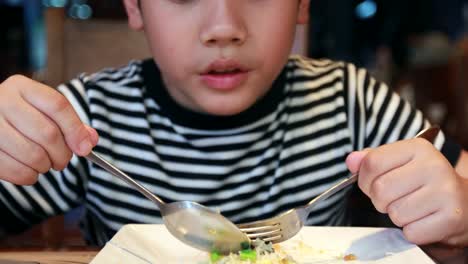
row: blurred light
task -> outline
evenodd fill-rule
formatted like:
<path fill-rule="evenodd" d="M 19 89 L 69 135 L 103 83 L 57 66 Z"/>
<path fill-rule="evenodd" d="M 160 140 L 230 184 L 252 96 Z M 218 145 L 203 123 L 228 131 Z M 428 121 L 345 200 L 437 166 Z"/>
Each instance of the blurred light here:
<path fill-rule="evenodd" d="M 88 19 L 90 18 L 92 14 L 92 10 L 90 6 L 85 4 L 81 5 L 80 5 L 77 11 L 77 14 L 78 18 L 83 19 Z"/>
<path fill-rule="evenodd" d="M 92 10 L 90 6 L 86 4 L 73 4 L 69 10 L 69 16 L 76 19 L 89 19 L 92 15 Z"/>
<path fill-rule="evenodd" d="M 87 4 L 87 0 L 42 0 L 42 4 L 46 7 L 63 8 L 65 7 L 67 10 L 68 16 L 75 19 L 83 19 L 81 20 L 89 19 L 92 15 L 92 8 Z"/>
<path fill-rule="evenodd" d="M 42 0 L 43 5 L 47 7 L 54 7 L 61 8 L 66 6 L 68 1 L 66 0 Z"/>
<path fill-rule="evenodd" d="M 43 12 L 43 6 L 40 1 L 26 1 L 24 7 L 24 18 L 26 38 L 27 38 L 28 56 L 30 69 L 35 72 L 44 68 L 46 64 L 47 50 L 47 44 L 45 28 L 45 22 Z"/>
<path fill-rule="evenodd" d="M 376 15 L 377 11 L 377 4 L 372 0 L 365 0 L 365 1 L 359 4 L 356 8 L 356 14 L 358 18 L 363 19 L 368 19 Z"/>

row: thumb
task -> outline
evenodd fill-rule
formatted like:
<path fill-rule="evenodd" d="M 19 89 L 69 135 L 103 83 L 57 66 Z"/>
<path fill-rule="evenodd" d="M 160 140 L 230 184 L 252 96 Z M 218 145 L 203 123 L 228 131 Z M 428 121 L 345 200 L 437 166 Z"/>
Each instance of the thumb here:
<path fill-rule="evenodd" d="M 80 156 L 85 156 L 89 154 L 92 150 L 92 149 L 97 143 L 99 138 L 98 134 L 95 129 L 94 129 L 87 125 L 83 123 L 79 125 L 81 127 L 77 130 L 81 130 L 80 135 L 81 139 L 76 142 L 75 143 L 74 147 L 72 147 L 72 151 L 76 154 Z M 68 143 L 72 146 L 73 146 L 73 143 Z"/>
<path fill-rule="evenodd" d="M 96 130 L 93 128 L 87 125 L 84 125 L 88 133 L 93 147 L 97 144 L 99 137 L 99 136 Z"/>
<path fill-rule="evenodd" d="M 96 130 L 93 128 L 87 125 L 84 125 L 84 126 L 87 131 L 89 135 L 89 139 L 92 147 L 96 146 L 98 142 L 99 138 L 99 136 Z M 86 155 L 90 153 L 88 152 L 91 152 L 92 148 L 89 149 L 89 150 L 85 152 Z"/>
<path fill-rule="evenodd" d="M 363 159 L 367 154 L 370 150 L 371 149 L 363 149 L 365 150 L 357 151 L 353 152 L 348 155 L 346 159 L 346 164 L 348 168 L 351 172 L 353 174 L 357 173 L 359 170 Z"/>
<path fill-rule="evenodd" d="M 89 154 L 97 143 L 99 137 L 97 131 L 86 124 L 82 123 L 79 124 L 74 133 L 71 133 L 69 129 L 69 135 L 65 135 L 65 139 L 67 143 L 71 149 L 74 153 L 80 156 L 85 156 Z"/>

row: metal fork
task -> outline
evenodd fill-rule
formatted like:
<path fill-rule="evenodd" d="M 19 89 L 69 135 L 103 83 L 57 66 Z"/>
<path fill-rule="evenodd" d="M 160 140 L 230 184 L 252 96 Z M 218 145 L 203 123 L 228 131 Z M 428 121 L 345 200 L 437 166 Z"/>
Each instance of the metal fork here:
<path fill-rule="evenodd" d="M 246 234 L 252 241 L 258 238 L 264 241 L 273 243 L 273 244 L 285 241 L 297 234 L 300 231 L 312 209 L 317 203 L 327 198 L 342 189 L 356 182 L 358 178 L 358 173 L 351 176 L 340 181 L 310 201 L 307 205 L 294 208 L 281 214 L 271 218 L 248 223 L 238 224 L 239 229 Z M 423 138 L 433 143 L 439 132 L 439 127 L 433 126 L 418 133 L 415 137 Z"/>

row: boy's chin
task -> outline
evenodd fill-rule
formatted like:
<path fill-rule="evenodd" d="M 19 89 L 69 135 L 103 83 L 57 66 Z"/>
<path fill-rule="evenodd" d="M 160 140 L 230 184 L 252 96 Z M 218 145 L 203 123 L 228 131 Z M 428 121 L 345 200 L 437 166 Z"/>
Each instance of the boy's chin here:
<path fill-rule="evenodd" d="M 218 104 L 214 105 L 207 105 L 203 108 L 203 112 L 210 115 L 219 116 L 233 116 L 241 113 L 248 109 L 251 105 L 249 104 L 240 104 L 236 105 L 230 104 Z"/>

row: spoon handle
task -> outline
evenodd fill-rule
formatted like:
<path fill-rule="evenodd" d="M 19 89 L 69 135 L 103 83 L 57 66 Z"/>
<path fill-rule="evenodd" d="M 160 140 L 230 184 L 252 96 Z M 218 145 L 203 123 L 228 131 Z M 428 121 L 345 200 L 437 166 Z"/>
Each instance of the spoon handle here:
<path fill-rule="evenodd" d="M 163 200 L 157 196 L 152 193 L 128 175 L 116 167 L 111 164 L 99 155 L 92 150 L 85 158 L 98 165 L 102 168 L 108 172 L 124 181 L 130 185 L 134 186 L 137 190 L 149 199 L 156 203 L 160 209 L 165 204 Z"/>

